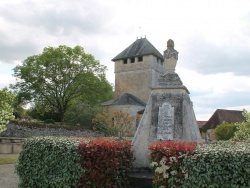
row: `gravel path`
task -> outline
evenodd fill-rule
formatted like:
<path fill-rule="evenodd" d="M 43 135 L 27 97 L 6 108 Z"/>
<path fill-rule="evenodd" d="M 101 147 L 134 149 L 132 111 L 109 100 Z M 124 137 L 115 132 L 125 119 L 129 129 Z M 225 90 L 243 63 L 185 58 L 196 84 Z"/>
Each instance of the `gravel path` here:
<path fill-rule="evenodd" d="M 4 165 L 0 165 L 0 187 L 3 188 L 17 188 L 18 186 L 18 179 L 19 181 L 17 174 L 14 173 L 15 165 L 13 164 L 8 164 Z"/>

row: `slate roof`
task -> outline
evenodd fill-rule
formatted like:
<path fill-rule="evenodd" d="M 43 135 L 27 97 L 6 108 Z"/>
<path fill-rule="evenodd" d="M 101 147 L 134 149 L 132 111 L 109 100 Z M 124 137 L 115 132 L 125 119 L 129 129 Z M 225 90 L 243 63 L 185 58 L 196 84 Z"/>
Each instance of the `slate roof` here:
<path fill-rule="evenodd" d="M 127 93 L 124 94 L 119 98 L 115 100 L 111 100 L 103 103 L 101 105 L 105 106 L 112 105 L 129 105 L 142 106 L 146 106 L 146 104 L 138 98 L 131 94 Z"/>
<path fill-rule="evenodd" d="M 216 128 L 216 126 L 223 123 L 223 122 L 232 123 L 241 122 L 245 121 L 245 119 L 243 115 L 242 116 L 242 111 L 234 110 L 217 109 L 211 117 L 203 127 L 204 128 L 208 129 L 212 129 Z"/>
<path fill-rule="evenodd" d="M 140 38 L 142 39 L 138 39 L 128 47 L 112 59 L 112 61 L 114 61 L 128 58 L 141 56 L 145 55 L 149 55 L 152 54 L 159 58 L 163 60 L 163 56 L 149 41 L 145 38 Z"/>

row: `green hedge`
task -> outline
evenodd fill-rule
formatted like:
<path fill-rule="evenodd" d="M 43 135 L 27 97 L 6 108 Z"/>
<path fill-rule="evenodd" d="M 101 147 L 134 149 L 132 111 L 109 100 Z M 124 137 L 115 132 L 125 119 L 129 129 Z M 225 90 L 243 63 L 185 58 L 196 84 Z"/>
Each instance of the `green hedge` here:
<path fill-rule="evenodd" d="M 77 148 L 79 144 L 82 139 L 62 137 L 38 137 L 34 138 L 28 139 L 23 143 L 21 153 L 20 153 L 18 165 L 16 167 L 17 174 L 19 175 L 19 186 L 24 188 L 31 187 L 41 188 L 52 187 L 64 188 L 69 187 L 77 187 L 80 178 L 84 172 L 79 163 L 81 156 L 77 152 Z"/>
<path fill-rule="evenodd" d="M 17 174 L 19 175 L 19 187 L 24 188 L 30 187 L 43 188 L 92 187 L 104 188 L 107 187 L 128 187 L 128 171 L 132 165 L 133 153 L 131 150 L 131 142 L 126 140 L 120 141 L 113 138 L 100 139 L 94 138 L 55 137 L 35 137 L 26 140 L 22 146 L 22 150 L 19 156 L 18 163 L 16 167 Z"/>
<path fill-rule="evenodd" d="M 216 142 L 212 144 L 206 144 L 202 145 L 195 150 L 194 154 L 184 157 L 182 164 L 182 168 L 189 169 L 189 175 L 188 179 L 184 179 L 178 180 L 182 186 L 179 187 L 192 188 L 205 188 L 209 187 L 218 188 L 223 187 L 227 188 L 242 187 L 250 187 L 250 143 L 246 143 L 227 141 L 223 142 Z"/>

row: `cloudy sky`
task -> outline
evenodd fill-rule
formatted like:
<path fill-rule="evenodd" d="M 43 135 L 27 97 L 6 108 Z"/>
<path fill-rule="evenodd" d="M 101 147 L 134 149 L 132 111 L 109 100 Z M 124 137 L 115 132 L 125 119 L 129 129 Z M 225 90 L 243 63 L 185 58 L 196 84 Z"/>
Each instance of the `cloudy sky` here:
<path fill-rule="evenodd" d="M 15 82 L 12 69 L 29 56 L 42 53 L 44 48 L 50 46 L 56 47 L 60 45 L 65 45 L 73 47 L 77 45 L 84 47 L 86 53 L 90 53 L 103 64 L 108 67 L 107 77 L 110 82 L 114 84 L 114 66 L 111 59 L 135 41 L 137 37 L 146 37 L 162 53 L 166 48 L 166 43 L 169 38 L 175 40 L 175 48 L 179 53 L 179 58 L 176 69 L 184 84 L 189 90 L 191 99 L 194 105 L 194 109 L 198 120 L 207 120 L 217 108 L 240 110 L 244 108 L 250 110 L 250 7 L 250 0 L 132 0 L 0 0 L 0 89 Z"/>

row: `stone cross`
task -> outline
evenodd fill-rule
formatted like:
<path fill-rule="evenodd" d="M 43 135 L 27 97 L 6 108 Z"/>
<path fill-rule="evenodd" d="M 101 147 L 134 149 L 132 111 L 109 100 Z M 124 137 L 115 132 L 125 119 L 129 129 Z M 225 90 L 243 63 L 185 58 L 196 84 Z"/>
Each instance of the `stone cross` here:
<path fill-rule="evenodd" d="M 172 107 L 170 103 L 164 102 L 166 103 L 163 103 L 162 107 L 159 107 L 158 121 L 157 132 L 157 139 L 160 140 L 173 140 L 173 136 L 174 118 L 174 107 Z"/>

